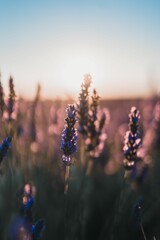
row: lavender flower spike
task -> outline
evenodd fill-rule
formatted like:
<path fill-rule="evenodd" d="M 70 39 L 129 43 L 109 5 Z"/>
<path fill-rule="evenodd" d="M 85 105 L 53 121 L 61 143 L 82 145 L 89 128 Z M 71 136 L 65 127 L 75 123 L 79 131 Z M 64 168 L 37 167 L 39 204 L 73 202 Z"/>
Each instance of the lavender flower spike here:
<path fill-rule="evenodd" d="M 2 162 L 3 158 L 7 155 L 8 151 L 8 150 L 11 146 L 11 137 L 6 137 L 3 141 L 1 145 L 0 146 L 0 164 Z"/>
<path fill-rule="evenodd" d="M 67 116 L 65 120 L 66 124 L 64 129 L 62 133 L 61 144 L 61 150 L 63 150 L 64 154 L 63 153 L 62 159 L 64 163 L 66 166 L 70 166 L 72 162 L 72 158 L 71 156 L 77 149 L 77 130 L 74 126 L 77 120 L 76 115 L 76 110 L 74 105 L 68 105 L 68 106 L 67 110 L 66 108 Z"/>
<path fill-rule="evenodd" d="M 88 121 L 89 103 L 89 86 L 90 88 L 92 78 L 90 74 L 86 74 L 84 77 L 84 81 L 81 86 L 81 91 L 79 95 L 79 100 L 77 104 L 77 115 L 79 124 L 78 129 L 78 130 L 82 135 L 84 138 L 84 140 L 87 136 L 87 127 Z"/>
<path fill-rule="evenodd" d="M 9 92 L 8 106 L 8 110 L 9 120 L 12 120 L 11 116 L 13 111 L 14 111 L 15 98 L 16 96 L 14 88 L 13 78 L 10 76 L 9 81 L 9 88 L 10 94 Z"/>
<path fill-rule="evenodd" d="M 4 96 L 4 92 L 3 87 L 1 81 L 1 72 L 0 75 L 0 111 L 2 116 L 4 111 L 5 105 Z"/>
<path fill-rule="evenodd" d="M 138 126 L 139 128 L 139 123 L 138 123 L 140 116 L 139 112 L 136 107 L 132 107 L 129 116 L 130 120 L 129 125 L 129 131 L 126 132 L 125 139 L 124 143 L 125 143 L 124 147 L 123 149 L 125 158 L 123 162 L 124 168 L 127 170 L 131 170 L 134 168 L 137 158 L 137 150 L 139 147 L 141 143 L 141 139 L 139 137 Z"/>

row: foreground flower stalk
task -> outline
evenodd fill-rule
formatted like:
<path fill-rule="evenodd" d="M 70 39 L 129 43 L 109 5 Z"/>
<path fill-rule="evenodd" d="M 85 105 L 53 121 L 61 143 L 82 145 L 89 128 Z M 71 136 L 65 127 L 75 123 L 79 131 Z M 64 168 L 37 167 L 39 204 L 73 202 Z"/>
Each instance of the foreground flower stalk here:
<path fill-rule="evenodd" d="M 66 109 L 67 115 L 65 122 L 66 122 L 65 127 L 62 133 L 61 144 L 61 149 L 63 152 L 62 160 L 66 167 L 65 178 L 65 186 L 64 193 L 67 193 L 68 189 L 68 182 L 67 184 L 69 177 L 70 167 L 72 163 L 72 155 L 77 149 L 77 129 L 75 128 L 75 124 L 77 120 L 76 115 L 76 110 L 74 105 L 68 105 L 68 108 Z"/>

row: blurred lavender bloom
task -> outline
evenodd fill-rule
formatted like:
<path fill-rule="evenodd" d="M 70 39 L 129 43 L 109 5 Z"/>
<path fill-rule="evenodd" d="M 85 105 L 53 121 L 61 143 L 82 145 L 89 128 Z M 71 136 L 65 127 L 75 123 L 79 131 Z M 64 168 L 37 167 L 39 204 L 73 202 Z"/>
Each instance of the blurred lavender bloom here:
<path fill-rule="evenodd" d="M 158 102 L 157 103 L 154 110 L 154 125 L 155 133 L 154 148 L 158 151 L 159 151 L 160 141 L 160 101 Z"/>
<path fill-rule="evenodd" d="M 99 98 L 100 98 L 96 90 L 94 88 L 93 93 L 93 94 L 91 97 L 91 102 L 89 108 L 89 113 L 87 129 L 87 138 L 85 142 L 86 144 L 86 150 L 90 152 L 90 156 L 93 158 L 98 158 L 102 151 L 104 146 L 104 142 L 106 139 L 106 134 L 103 133 L 103 129 L 106 123 L 106 117 L 107 119 L 105 112 L 101 112 L 103 113 L 101 115 L 100 112 L 98 108 L 99 106 Z"/>
<path fill-rule="evenodd" d="M 85 144 L 85 150 L 88 151 L 91 158 L 98 158 L 103 149 L 104 143 L 104 139 L 103 128 L 106 123 L 106 115 L 104 112 L 101 116 L 101 114 L 100 115 L 98 109 L 99 105 L 99 100 L 100 98 L 96 90 L 97 89 L 93 89 L 93 93 L 91 97 L 91 99 L 89 95 L 89 89 L 91 82 L 91 77 L 89 74 L 85 75 L 84 82 L 81 87 L 81 91 L 79 97 L 79 102 L 77 103 L 78 123 L 79 123 L 78 130 L 81 134 L 84 140 Z M 99 119 L 99 114 L 101 117 Z"/>
<path fill-rule="evenodd" d="M 28 223 L 32 223 L 33 218 L 32 209 L 34 205 L 35 201 L 35 200 L 32 194 L 32 186 L 29 184 L 25 184 L 24 189 L 22 195 L 21 201 L 20 212 L 23 217 Z"/>
<path fill-rule="evenodd" d="M 89 151 L 95 149 L 95 148 L 99 143 L 99 130 L 98 132 L 96 127 L 97 115 L 97 110 L 99 102 L 99 97 L 96 90 L 94 88 L 93 92 L 93 96 L 92 94 L 91 100 L 92 100 L 90 105 L 89 108 L 89 114 L 87 128 L 87 136 L 90 140 L 90 144 L 88 144 L 87 149 Z"/>
<path fill-rule="evenodd" d="M 132 107 L 129 115 L 130 121 L 129 126 L 132 133 L 135 134 L 137 132 L 139 125 L 140 114 L 136 107 Z"/>
<path fill-rule="evenodd" d="M 13 219 L 9 226 L 8 233 L 8 238 L 6 239 L 11 240 L 19 240 L 21 239 L 32 240 L 32 230 L 30 224 L 28 224 L 24 218 L 20 217 L 15 217 L 17 218 Z"/>
<path fill-rule="evenodd" d="M 32 240 L 39 240 L 41 237 L 41 235 L 45 227 L 44 220 L 45 219 L 41 219 L 37 220 L 37 222 L 33 225 L 32 226 Z"/>
<path fill-rule="evenodd" d="M 3 87 L 1 81 L 1 73 L 0 76 L 0 110 L 2 117 L 3 115 L 3 114 L 5 106 L 4 96 L 4 92 Z"/>
<path fill-rule="evenodd" d="M 140 146 L 141 144 L 141 140 L 139 137 L 138 126 L 139 128 L 139 120 L 140 116 L 139 112 L 136 107 L 132 107 L 129 116 L 130 121 L 129 124 L 129 131 L 127 131 L 125 137 L 123 150 L 125 158 L 123 162 L 124 168 L 127 170 L 131 170 L 133 169 L 135 164 L 137 160 L 137 150 Z"/>
<path fill-rule="evenodd" d="M 11 146 L 11 141 L 12 141 L 11 137 L 6 137 L 3 141 L 1 145 L 0 146 L 0 164 L 2 162 L 3 158 L 7 155 L 8 151 Z"/>
<path fill-rule="evenodd" d="M 68 166 L 71 165 L 71 156 L 77 149 L 77 131 L 74 126 L 76 122 L 77 118 L 76 117 L 76 110 L 74 105 L 68 105 L 68 106 L 67 110 L 66 108 L 67 116 L 65 120 L 66 124 L 64 129 L 62 133 L 61 144 L 61 150 L 63 150 L 64 154 L 62 157 L 62 162 L 63 160 L 64 164 Z"/>
<path fill-rule="evenodd" d="M 160 151 L 160 147 L 159 149 L 160 143 L 160 102 L 158 101 L 155 106 L 152 112 L 149 112 L 151 116 L 151 119 L 148 125 L 143 138 L 142 146 L 139 152 L 139 154 L 142 158 L 143 157 L 144 162 L 148 165 L 151 165 L 153 162 L 153 155 L 159 153 Z"/>
<path fill-rule="evenodd" d="M 81 91 L 79 95 L 79 100 L 77 104 L 77 115 L 79 124 L 78 129 L 78 130 L 82 135 L 85 139 L 87 135 L 87 132 L 88 119 L 89 103 L 89 88 L 91 84 L 91 80 L 92 78 L 90 74 L 86 74 L 84 77 L 84 83 L 82 83 L 81 87 Z"/>
<path fill-rule="evenodd" d="M 13 78 L 10 76 L 9 81 L 9 92 L 10 90 L 9 94 L 8 105 L 7 104 L 8 114 L 8 119 L 9 121 L 13 119 L 12 118 L 11 116 L 14 110 L 15 98 L 16 96 L 14 88 Z"/>
<path fill-rule="evenodd" d="M 24 210 L 25 210 L 25 212 L 31 210 L 32 207 L 33 207 L 34 204 L 34 198 L 31 195 L 27 195 L 26 198 L 27 198 L 26 202 L 24 202 Z M 25 196 L 24 196 L 25 197 Z M 25 201 L 25 200 L 24 201 Z"/>

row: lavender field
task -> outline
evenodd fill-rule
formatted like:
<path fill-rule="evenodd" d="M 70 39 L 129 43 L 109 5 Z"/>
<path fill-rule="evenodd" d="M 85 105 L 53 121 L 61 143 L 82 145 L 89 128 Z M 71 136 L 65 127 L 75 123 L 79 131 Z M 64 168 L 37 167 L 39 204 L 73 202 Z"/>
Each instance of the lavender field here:
<path fill-rule="evenodd" d="M 119 99 L 115 100 L 101 99 L 98 94 L 98 89 L 94 89 L 89 75 L 86 75 L 82 84 L 79 88 L 79 94 L 76 99 L 63 100 L 59 99 L 45 101 L 41 100 L 41 87 L 37 86 L 35 97 L 31 102 L 17 96 L 13 78 L 9 78 L 9 95 L 5 94 L 2 81 L 0 85 L 0 137 L 1 141 L 0 150 L 0 240 L 36 240 L 40 239 L 49 240 L 128 240 L 160 240 L 160 234 L 160 136 L 160 100 L 158 95 L 143 99 Z"/>

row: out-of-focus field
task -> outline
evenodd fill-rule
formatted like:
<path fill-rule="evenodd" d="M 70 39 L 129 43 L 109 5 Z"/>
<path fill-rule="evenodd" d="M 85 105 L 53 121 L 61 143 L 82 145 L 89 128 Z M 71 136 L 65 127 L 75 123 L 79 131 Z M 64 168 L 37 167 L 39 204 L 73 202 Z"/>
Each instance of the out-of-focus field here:
<path fill-rule="evenodd" d="M 135 219 L 134 212 L 134 207 L 139 198 L 143 197 L 142 222 L 148 240 L 160 239 L 160 144 L 159 140 L 156 136 L 160 134 L 160 118 L 159 121 L 159 128 L 154 126 L 155 111 L 155 107 L 158 101 L 158 97 L 153 97 L 149 99 L 100 100 L 100 111 L 105 110 L 108 117 L 107 122 L 103 130 L 107 137 L 101 154 L 95 161 L 92 173 L 86 177 L 82 185 L 83 172 L 80 165 L 81 143 L 81 136 L 78 137 L 78 146 L 76 154 L 74 154 L 74 164 L 71 168 L 67 197 L 64 193 L 64 183 L 65 167 L 62 161 L 62 152 L 60 148 L 61 134 L 64 127 L 64 121 L 66 114 L 66 108 L 69 103 L 74 103 L 73 99 L 62 101 L 59 99 L 52 101 L 43 101 L 39 100 L 27 101 L 23 99 L 19 99 L 15 107 L 14 116 L 15 118 L 10 127 L 3 117 L 0 121 L 0 138 L 2 139 L 7 136 L 8 128 L 11 127 L 14 131 L 14 136 L 12 140 L 12 146 L 0 166 L 0 240 L 7 240 L 12 227 L 18 219 L 19 209 L 18 194 L 25 183 L 32 183 L 37 191 L 35 197 L 36 201 L 33 210 L 33 216 L 35 220 L 42 217 L 45 219 L 45 228 L 42 239 L 47 240 L 61 240 L 65 239 L 70 240 L 129 240 L 139 240 L 144 239 L 140 228 Z M 123 152 L 124 136 L 128 128 L 129 119 L 128 115 L 132 106 L 136 106 L 140 111 L 140 123 L 139 132 L 146 151 L 144 156 L 148 169 L 145 179 L 141 182 L 138 178 L 124 179 L 125 171 L 122 164 L 124 157 Z M 156 143 L 153 139 L 155 136 Z"/>

